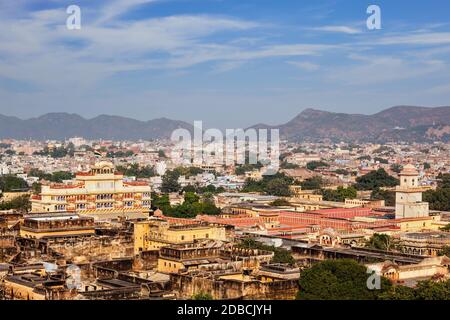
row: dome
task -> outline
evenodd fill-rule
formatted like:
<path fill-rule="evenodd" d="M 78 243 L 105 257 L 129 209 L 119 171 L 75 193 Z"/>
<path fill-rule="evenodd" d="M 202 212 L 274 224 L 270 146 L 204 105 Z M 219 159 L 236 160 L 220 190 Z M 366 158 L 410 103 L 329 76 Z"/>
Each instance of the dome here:
<path fill-rule="evenodd" d="M 107 167 L 112 168 L 114 167 L 113 163 L 108 161 L 102 161 L 95 163 L 94 167 L 97 168 L 103 168 Z"/>
<path fill-rule="evenodd" d="M 408 164 L 404 166 L 402 171 L 400 173 L 401 176 L 418 176 L 419 174 L 416 168 L 416 167 L 411 164 Z"/>

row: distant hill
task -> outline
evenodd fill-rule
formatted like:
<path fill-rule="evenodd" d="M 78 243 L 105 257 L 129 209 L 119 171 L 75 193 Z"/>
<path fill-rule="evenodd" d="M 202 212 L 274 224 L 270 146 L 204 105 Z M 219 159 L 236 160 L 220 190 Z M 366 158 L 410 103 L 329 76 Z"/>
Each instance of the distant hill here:
<path fill-rule="evenodd" d="M 177 121 L 164 118 L 156 119 L 148 121 L 141 121 L 124 117 L 104 115 L 101 115 L 91 119 L 86 119 L 76 114 L 60 113 L 50 113 L 39 117 L 23 120 L 15 117 L 11 117 L 0 115 L 0 138 L 30 139 L 39 140 L 53 139 L 58 140 L 78 136 L 90 139 L 115 139 L 119 140 L 158 139 L 169 138 L 172 132 L 178 128 L 184 128 L 192 131 L 192 125 L 182 121 Z"/>
<path fill-rule="evenodd" d="M 450 107 L 441 107 L 433 108 L 406 106 L 396 106 L 372 115 L 336 113 L 311 109 L 307 109 L 287 123 L 277 126 L 272 126 L 260 124 L 252 128 L 279 128 L 281 136 L 291 141 L 319 141 L 328 140 L 332 141 L 375 142 L 404 141 L 424 142 L 429 141 L 450 141 Z"/>
<path fill-rule="evenodd" d="M 279 128 L 281 136 L 291 141 L 340 141 L 365 142 L 412 141 L 416 142 L 437 141 L 450 141 L 450 107 L 441 107 L 433 108 L 406 106 L 397 106 L 372 115 L 336 113 L 311 109 L 306 109 L 287 123 L 277 126 L 271 126 L 259 123 L 252 128 Z M 51 113 L 38 117 L 25 120 L 14 117 L 0 115 L 0 138 L 30 139 L 39 140 L 53 139 L 60 140 L 76 136 L 80 136 L 89 139 L 133 140 L 144 139 L 162 139 L 169 138 L 172 132 L 178 128 L 185 128 L 192 132 L 192 125 L 185 122 L 163 118 L 146 121 L 142 121 L 124 117 L 107 115 L 101 115 L 91 119 L 86 119 L 76 114 L 60 113 Z"/>

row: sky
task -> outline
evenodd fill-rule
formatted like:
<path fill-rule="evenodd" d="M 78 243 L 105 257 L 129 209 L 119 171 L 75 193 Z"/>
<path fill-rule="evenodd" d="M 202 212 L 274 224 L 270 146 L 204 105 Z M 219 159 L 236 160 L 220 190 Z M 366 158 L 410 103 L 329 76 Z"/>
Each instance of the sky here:
<path fill-rule="evenodd" d="M 103 113 L 147 120 L 163 117 L 191 122 L 201 119 L 207 127 L 226 128 L 245 127 L 259 123 L 274 124 L 285 123 L 307 108 L 338 112 L 372 114 L 396 105 L 439 106 L 450 105 L 450 2 L 446 0 L 412 1 L 398 0 L 172 0 L 0 0 L 0 113 L 25 119 L 51 112 L 77 113 L 89 119 Z M 381 30 L 369 30 L 366 25 L 368 5 L 378 5 L 381 11 Z M 81 10 L 81 30 L 68 30 L 66 8 L 76 4 Z"/>

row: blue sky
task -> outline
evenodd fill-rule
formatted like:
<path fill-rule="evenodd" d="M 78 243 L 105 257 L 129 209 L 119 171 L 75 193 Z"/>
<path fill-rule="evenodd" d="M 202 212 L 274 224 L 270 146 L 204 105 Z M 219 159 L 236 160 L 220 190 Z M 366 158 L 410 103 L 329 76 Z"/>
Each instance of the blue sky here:
<path fill-rule="evenodd" d="M 446 0 L 414 1 L 397 0 L 381 1 L 341 0 L 106 0 L 49 0 L 0 0 L 0 113 L 25 118 L 38 116 L 48 112 L 64 112 L 77 113 L 88 118 L 101 114 L 115 114 L 145 120 L 161 117 L 190 121 L 203 120 L 207 126 L 235 128 L 261 123 L 278 124 L 286 122 L 306 108 L 311 108 L 340 112 L 372 114 L 394 105 L 442 106 L 450 104 L 450 2 Z M 81 30 L 67 30 L 66 25 L 66 7 L 74 4 L 81 8 Z M 372 4 L 381 6 L 382 30 L 367 30 L 367 7 Z"/>

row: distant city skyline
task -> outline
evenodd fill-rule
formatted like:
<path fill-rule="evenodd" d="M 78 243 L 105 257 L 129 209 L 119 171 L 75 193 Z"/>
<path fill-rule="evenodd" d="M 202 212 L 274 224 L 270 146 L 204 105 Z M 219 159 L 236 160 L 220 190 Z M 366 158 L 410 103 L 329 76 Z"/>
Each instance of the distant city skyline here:
<path fill-rule="evenodd" d="M 200 120 L 213 127 L 245 127 L 260 123 L 275 125 L 285 123 L 307 108 L 346 113 L 373 114 L 396 105 L 430 106 L 450 106 L 450 25 L 448 21 L 449 1 L 409 2 L 404 0 L 367 2 L 335 0 L 331 1 L 205 0 L 162 0 L 62 1 L 18 0 L 0 2 L 0 100 L 0 114 L 27 119 L 52 112 L 75 113 L 89 119 L 101 114 L 116 115 L 142 120 L 149 120 L 162 117 L 189 122 Z M 367 8 L 371 3 L 381 7 L 382 30 L 368 30 L 366 26 Z M 66 30 L 66 7 L 77 4 L 81 9 L 81 30 Z"/>

